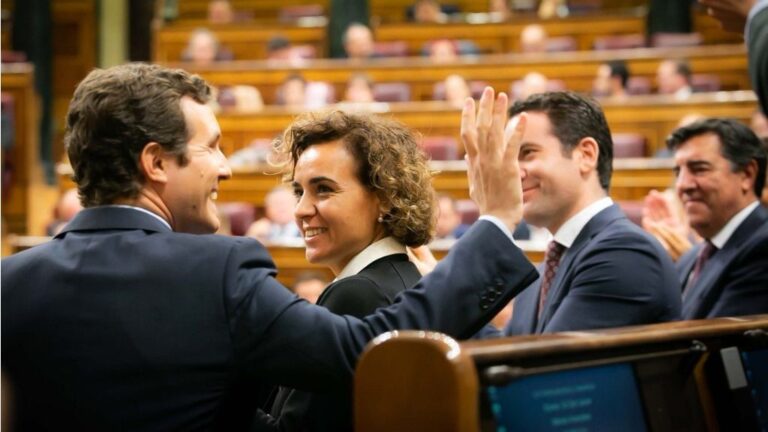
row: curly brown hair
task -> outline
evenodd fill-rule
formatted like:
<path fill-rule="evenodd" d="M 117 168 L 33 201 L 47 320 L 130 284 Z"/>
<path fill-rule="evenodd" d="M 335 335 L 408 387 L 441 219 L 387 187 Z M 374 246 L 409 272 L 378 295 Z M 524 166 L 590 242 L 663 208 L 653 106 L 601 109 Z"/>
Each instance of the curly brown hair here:
<path fill-rule="evenodd" d="M 273 144 L 277 155 L 272 160 L 273 164 L 286 169 L 284 179 L 292 182 L 296 163 L 303 152 L 313 145 L 341 140 L 358 163 L 358 179 L 367 188 L 375 193 L 384 205 L 391 207 L 383 222 L 386 233 L 407 246 L 418 246 L 428 243 L 432 238 L 435 222 L 435 194 L 431 181 L 432 173 L 413 133 L 400 122 L 375 115 L 330 111 L 328 112 L 306 113 L 295 120 Z"/>
<path fill-rule="evenodd" d="M 65 143 L 82 203 L 86 207 L 110 204 L 121 198 L 133 198 L 137 196 L 144 182 L 138 163 L 139 157 L 146 144 L 157 141 L 166 152 L 176 155 L 181 166 L 186 165 L 186 143 L 189 138 L 185 119 L 179 102 L 183 96 L 188 96 L 200 103 L 206 103 L 210 96 L 210 89 L 203 79 L 182 70 L 175 70 L 153 65 L 135 63 L 94 70 L 77 86 L 70 104 L 66 119 L 67 129 Z"/>

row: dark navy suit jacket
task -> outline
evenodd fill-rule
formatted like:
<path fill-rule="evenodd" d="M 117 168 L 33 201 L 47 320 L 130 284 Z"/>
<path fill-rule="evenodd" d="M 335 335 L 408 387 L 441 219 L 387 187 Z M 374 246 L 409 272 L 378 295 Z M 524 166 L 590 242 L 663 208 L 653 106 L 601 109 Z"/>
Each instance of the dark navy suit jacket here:
<path fill-rule="evenodd" d="M 563 257 L 549 291 L 540 319 L 537 319 L 540 288 L 540 280 L 533 283 L 514 299 L 513 316 L 505 330 L 505 335 L 520 335 L 603 328 L 663 322 L 679 319 L 681 302 L 674 266 L 668 255 L 655 239 L 628 220 L 617 205 L 612 205 L 596 215 L 587 223 Z"/>
<path fill-rule="evenodd" d="M 5 377 L 14 385 L 14 422 L 19 430 L 141 431 L 170 430 L 246 430 L 253 421 L 255 407 L 264 402 L 267 390 L 278 384 L 309 390 L 349 387 L 358 355 L 373 336 L 394 329 L 431 328 L 462 339 L 474 333 L 536 276 L 534 268 L 491 222 L 480 221 L 457 243 L 442 265 L 411 290 L 407 290 L 394 305 L 362 320 L 334 315 L 326 309 L 299 299 L 276 281 L 274 264 L 265 248 L 256 241 L 243 238 L 175 233 L 157 219 L 134 209 L 99 207 L 83 210 L 53 241 L 2 260 L 2 364 Z"/>
<path fill-rule="evenodd" d="M 378 308 L 392 304 L 400 292 L 415 285 L 421 277 L 419 271 L 406 254 L 396 254 L 383 257 L 371 263 L 357 274 L 334 282 L 327 287 L 319 298 L 317 304 L 325 307 L 335 314 L 346 314 L 361 318 L 372 313 Z M 288 388 L 281 388 L 272 409 L 272 414 L 276 419 L 277 430 L 287 431 L 317 431 L 340 432 L 352 430 L 352 388 L 331 390 L 319 393 L 310 393 Z"/>
<path fill-rule="evenodd" d="M 683 319 L 695 319 L 768 313 L 768 210 L 759 205 L 739 226 L 721 249 L 715 252 L 703 267 L 698 280 L 685 291 L 683 298 Z M 684 287 L 693 268 L 702 245 L 698 245 L 679 259 L 677 266 L 680 284 Z"/>

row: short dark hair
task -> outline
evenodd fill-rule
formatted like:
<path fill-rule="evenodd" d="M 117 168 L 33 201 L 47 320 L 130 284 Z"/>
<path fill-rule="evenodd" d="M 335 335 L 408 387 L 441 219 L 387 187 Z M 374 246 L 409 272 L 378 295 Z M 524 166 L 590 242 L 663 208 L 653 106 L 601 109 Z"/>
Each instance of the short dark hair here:
<path fill-rule="evenodd" d="M 625 88 L 627 87 L 627 83 L 630 75 L 628 67 L 624 60 L 614 60 L 606 63 L 610 70 L 610 77 L 619 77 L 622 87 Z"/>
<path fill-rule="evenodd" d="M 613 143 L 610 131 L 602 109 L 596 101 L 569 91 L 551 92 L 533 95 L 522 101 L 515 102 L 509 111 L 511 117 L 523 112 L 541 112 L 546 113 L 552 126 L 552 133 L 560 140 L 564 156 L 570 157 L 571 151 L 583 138 L 592 137 L 598 144 L 599 151 L 597 168 L 600 184 L 605 191 L 609 190 L 612 172 L 613 148 Z"/>
<path fill-rule="evenodd" d="M 692 70 L 689 62 L 685 59 L 674 59 L 670 61 L 672 61 L 675 66 L 675 69 L 678 74 L 684 77 L 687 83 L 691 83 Z"/>
<path fill-rule="evenodd" d="M 189 138 L 186 122 L 180 104 L 182 96 L 188 96 L 200 103 L 207 103 L 211 91 L 203 79 L 179 69 L 170 69 L 154 65 L 133 63 L 91 71 L 76 88 L 67 113 L 65 143 L 82 203 L 86 207 L 113 203 L 120 198 L 136 198 L 145 180 L 139 168 L 139 157 L 146 144 L 156 141 L 167 153 L 176 155 L 180 164 L 186 165 L 186 144 Z"/>
<path fill-rule="evenodd" d="M 384 215 L 383 224 L 388 234 L 407 246 L 418 246 L 428 243 L 431 239 L 435 223 L 435 195 L 431 180 L 432 174 L 428 166 L 425 154 L 420 148 L 413 133 L 405 126 L 395 120 L 370 114 L 347 113 L 340 111 L 330 111 L 304 114 L 292 123 L 274 143 L 277 157 L 272 159 L 274 164 L 288 168 L 284 180 L 293 180 L 293 171 L 300 156 L 310 147 L 342 139 L 346 148 L 358 163 L 358 179 L 363 186 L 377 195 L 382 203 L 391 206 L 390 214 Z"/>
<path fill-rule="evenodd" d="M 758 170 L 754 186 L 754 191 L 757 197 L 761 196 L 766 177 L 766 152 L 760 140 L 750 128 L 735 119 L 719 118 L 711 118 L 698 121 L 686 126 L 676 129 L 667 139 L 667 147 L 673 152 L 689 140 L 698 136 L 710 133 L 717 135 L 720 141 L 720 154 L 729 161 L 733 172 L 744 170 L 753 159 L 757 162 Z"/>
<path fill-rule="evenodd" d="M 290 40 L 281 35 L 277 35 L 272 37 L 268 40 L 267 47 L 267 52 L 270 53 L 287 48 L 289 48 L 292 46 Z"/>

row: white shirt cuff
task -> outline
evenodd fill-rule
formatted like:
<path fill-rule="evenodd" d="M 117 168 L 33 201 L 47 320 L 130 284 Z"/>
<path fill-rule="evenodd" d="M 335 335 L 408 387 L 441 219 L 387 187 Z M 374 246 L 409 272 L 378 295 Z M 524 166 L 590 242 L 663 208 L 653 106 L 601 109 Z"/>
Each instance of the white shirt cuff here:
<path fill-rule="evenodd" d="M 481 215 L 478 220 L 484 220 L 490 222 L 494 224 L 509 238 L 511 242 L 517 246 L 511 232 L 505 224 L 498 218 L 494 216 L 488 215 Z"/>

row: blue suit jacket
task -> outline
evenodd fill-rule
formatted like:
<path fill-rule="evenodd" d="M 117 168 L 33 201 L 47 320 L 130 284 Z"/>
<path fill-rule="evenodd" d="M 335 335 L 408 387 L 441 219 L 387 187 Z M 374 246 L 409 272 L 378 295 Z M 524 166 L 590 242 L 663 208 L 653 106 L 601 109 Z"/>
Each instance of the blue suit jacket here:
<path fill-rule="evenodd" d="M 505 330 L 505 335 L 521 335 L 614 327 L 662 322 L 679 319 L 681 303 L 680 294 L 672 261 L 656 240 L 629 221 L 616 204 L 597 214 L 587 223 L 563 257 L 548 294 L 540 319 L 537 319 L 540 285 L 540 280 L 531 285 L 515 298 L 513 316 Z"/>
<path fill-rule="evenodd" d="M 704 267 L 696 283 L 687 289 L 683 297 L 683 319 L 695 319 L 768 313 L 768 211 L 759 205 L 740 225 L 722 248 L 712 255 Z M 694 266 L 699 251 L 702 245 L 698 245 L 678 260 L 677 267 L 680 284 L 684 286 Z"/>
<path fill-rule="evenodd" d="M 84 210 L 53 241 L 2 260 L 2 364 L 5 375 L 14 385 L 14 420 L 18 430 L 242 430 L 250 427 L 255 410 L 275 383 L 310 390 L 349 387 L 357 357 L 372 337 L 388 330 L 421 328 L 438 330 L 460 338 L 473 334 L 514 295 L 535 277 L 535 269 L 492 223 L 481 221 L 460 240 L 442 264 L 394 305 L 362 320 L 339 316 L 296 297 L 274 279 L 276 271 L 267 251 L 256 241 L 243 238 L 175 233 L 154 217 L 132 209 L 105 207 Z"/>

